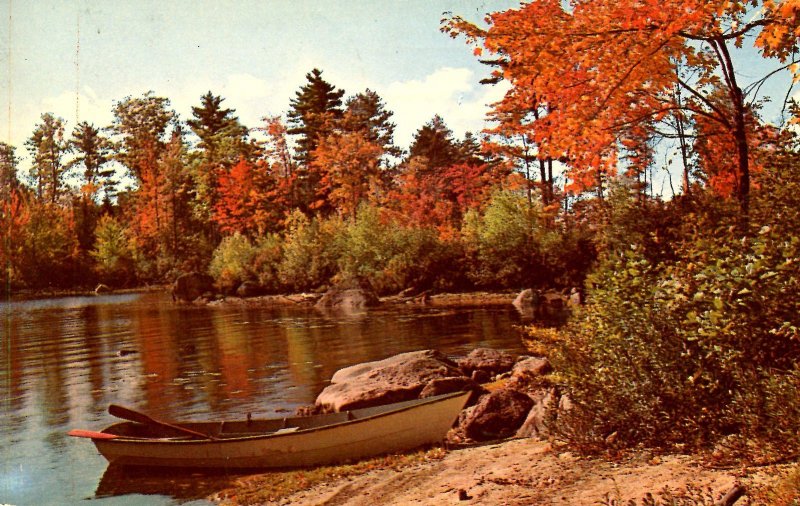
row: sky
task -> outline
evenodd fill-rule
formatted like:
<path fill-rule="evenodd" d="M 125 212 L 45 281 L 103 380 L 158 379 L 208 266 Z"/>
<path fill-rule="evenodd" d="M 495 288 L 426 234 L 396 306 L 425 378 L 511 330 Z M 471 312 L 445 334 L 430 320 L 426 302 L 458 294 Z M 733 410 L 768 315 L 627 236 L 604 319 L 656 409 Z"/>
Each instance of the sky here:
<path fill-rule="evenodd" d="M 459 138 L 467 131 L 480 131 L 488 105 L 502 97 L 502 88 L 478 84 L 490 70 L 479 63 L 463 40 L 454 40 L 439 30 L 443 12 L 451 12 L 479 22 L 488 13 L 519 5 L 514 1 L 423 0 L 335 0 L 168 0 L 0 0 L 0 68 L 5 76 L 0 85 L 0 140 L 16 146 L 18 158 L 29 157 L 24 144 L 45 111 L 65 119 L 67 134 L 81 120 L 103 127 L 111 124 L 113 104 L 129 96 L 138 97 L 149 90 L 168 99 L 183 121 L 191 118 L 191 109 L 208 90 L 224 98 L 223 106 L 235 109 L 242 123 L 251 128 L 261 126 L 261 117 L 285 113 L 308 72 L 318 67 L 326 80 L 350 96 L 369 88 L 381 95 L 397 126 L 395 140 L 400 147 L 408 147 L 414 132 L 438 113 Z"/>
<path fill-rule="evenodd" d="M 481 131 L 489 104 L 501 99 L 505 87 L 478 84 L 491 71 L 479 62 L 463 39 L 454 40 L 439 30 L 445 11 L 479 22 L 487 13 L 519 6 L 519 1 L 507 0 L 109 0 L 0 0 L 0 124 L 0 140 L 15 145 L 22 171 L 31 164 L 24 144 L 45 111 L 65 119 L 67 135 L 80 120 L 102 128 L 111 124 L 113 103 L 152 90 L 156 96 L 167 97 L 183 121 L 191 118 L 191 107 L 199 105 L 201 96 L 209 91 L 224 98 L 223 107 L 234 108 L 242 123 L 251 128 L 259 127 L 264 116 L 285 114 L 295 93 L 306 83 L 305 74 L 317 67 L 323 71 L 323 78 L 350 96 L 370 88 L 382 97 L 396 124 L 395 144 L 407 149 L 416 130 L 438 113 L 459 139 L 467 131 Z M 760 90 L 763 97 L 773 97 L 764 119 L 776 123 L 787 87 L 785 78 L 771 80 Z M 745 84 L 777 67 L 750 53 L 737 66 Z M 676 152 L 664 149 L 663 166 Z"/>

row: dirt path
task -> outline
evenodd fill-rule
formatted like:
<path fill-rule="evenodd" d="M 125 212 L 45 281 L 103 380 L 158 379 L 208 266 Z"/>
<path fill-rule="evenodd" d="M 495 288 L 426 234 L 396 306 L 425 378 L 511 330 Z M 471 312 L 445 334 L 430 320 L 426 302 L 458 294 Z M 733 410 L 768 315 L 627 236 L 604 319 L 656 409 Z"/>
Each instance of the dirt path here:
<path fill-rule="evenodd" d="M 594 459 L 581 459 L 569 453 L 555 453 L 547 443 L 526 439 L 509 441 L 492 445 L 453 450 L 442 460 L 418 464 L 400 471 L 383 469 L 372 471 L 362 475 L 316 486 L 283 499 L 277 504 L 294 505 L 348 505 L 357 506 L 421 504 L 425 505 L 470 504 L 513 505 L 583 505 L 604 504 L 605 496 L 625 504 L 630 499 L 641 499 L 648 492 L 657 493 L 667 486 L 674 490 L 683 488 L 688 484 L 704 488 L 709 487 L 719 496 L 738 483 L 732 471 L 705 469 L 690 457 L 674 456 L 616 464 Z"/>

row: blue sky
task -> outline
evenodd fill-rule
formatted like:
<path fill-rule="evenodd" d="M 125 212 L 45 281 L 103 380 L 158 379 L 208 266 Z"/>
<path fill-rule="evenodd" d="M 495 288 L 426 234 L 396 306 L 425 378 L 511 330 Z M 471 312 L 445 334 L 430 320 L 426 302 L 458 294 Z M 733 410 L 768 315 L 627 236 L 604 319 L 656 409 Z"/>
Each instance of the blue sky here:
<path fill-rule="evenodd" d="M 490 71 L 479 63 L 463 40 L 453 40 L 439 30 L 443 12 L 452 12 L 478 22 L 489 12 L 516 7 L 520 2 L 507 0 L 315 0 L 0 0 L 0 123 L 0 140 L 16 146 L 23 170 L 29 165 L 24 144 L 43 112 L 52 112 L 66 120 L 68 134 L 78 121 L 86 120 L 100 127 L 110 125 L 113 102 L 153 90 L 156 95 L 169 98 L 183 120 L 191 118 L 191 106 L 199 104 L 199 97 L 209 90 L 225 98 L 224 106 L 234 108 L 246 127 L 259 127 L 261 117 L 285 113 L 294 94 L 305 82 L 305 74 L 315 67 L 323 70 L 323 76 L 350 96 L 369 88 L 379 93 L 395 116 L 397 145 L 407 147 L 415 131 L 438 113 L 459 138 L 466 131 L 480 131 L 487 105 L 502 97 L 503 88 L 477 84 Z M 776 64 L 751 55 L 737 65 L 744 84 L 776 68 Z M 770 80 L 761 92 L 774 101 L 764 118 L 775 122 L 787 87 L 787 77 Z M 662 166 L 675 154 L 666 149 Z"/>
<path fill-rule="evenodd" d="M 457 135 L 482 128 L 486 105 L 501 97 L 501 89 L 477 84 L 488 70 L 478 62 L 463 40 L 453 40 L 438 30 L 443 12 L 450 11 L 478 21 L 488 12 L 516 6 L 519 2 L 447 0 L 365 1 L 204 0 L 184 1 L 0 0 L 1 38 L 0 63 L 6 77 L 0 85 L 0 140 L 16 145 L 18 157 L 28 156 L 23 144 L 44 112 L 52 112 L 66 120 L 69 133 L 79 119 L 103 126 L 110 124 L 113 103 L 130 95 L 136 97 L 149 90 L 168 98 L 183 120 L 190 118 L 191 105 L 199 105 L 199 97 L 208 90 L 225 98 L 224 105 L 235 109 L 245 125 L 257 128 L 263 116 L 284 113 L 310 70 L 319 67 L 327 80 L 351 95 L 369 88 L 377 91 L 395 115 L 397 144 L 406 147 L 415 131 L 438 112 Z"/>

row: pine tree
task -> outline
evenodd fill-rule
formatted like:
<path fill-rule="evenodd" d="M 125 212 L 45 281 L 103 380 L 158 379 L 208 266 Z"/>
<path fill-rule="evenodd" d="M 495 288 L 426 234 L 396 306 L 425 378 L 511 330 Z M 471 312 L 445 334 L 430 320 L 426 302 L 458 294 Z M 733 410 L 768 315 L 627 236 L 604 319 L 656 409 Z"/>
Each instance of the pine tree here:
<path fill-rule="evenodd" d="M 18 188 L 20 183 L 17 174 L 18 161 L 15 155 L 15 147 L 4 142 L 0 142 L 0 201 L 6 201 L 10 196 L 11 192 Z"/>
<path fill-rule="evenodd" d="M 70 151 L 69 145 L 64 138 L 64 123 L 63 119 L 56 117 L 51 113 L 46 113 L 41 116 L 41 122 L 37 124 L 32 136 L 25 142 L 33 159 L 30 175 L 36 189 L 37 198 L 42 201 L 57 202 L 64 183 L 65 166 L 63 162 L 64 155 Z"/>
<path fill-rule="evenodd" d="M 321 77 L 322 71 L 316 68 L 306 75 L 307 83 L 296 93 L 296 97 L 290 101 L 291 109 L 288 114 L 289 134 L 299 136 L 297 143 L 297 156 L 300 163 L 307 166 L 312 160 L 314 151 L 322 138 L 330 132 L 335 122 L 342 118 L 343 112 L 341 108 L 344 91 L 336 88 Z"/>
<path fill-rule="evenodd" d="M 221 104 L 225 99 L 219 96 L 214 96 L 210 90 L 201 97 L 201 106 L 192 106 L 192 113 L 194 119 L 187 120 L 187 124 L 200 139 L 200 148 L 209 151 L 216 151 L 222 139 L 229 139 L 243 141 L 247 135 L 247 128 L 240 124 L 238 117 L 234 116 L 235 109 L 222 109 Z"/>
<path fill-rule="evenodd" d="M 414 140 L 410 146 L 408 160 L 423 156 L 426 160 L 424 172 L 433 172 L 450 166 L 459 161 L 459 153 L 458 144 L 454 141 L 452 132 L 446 125 L 440 115 L 435 115 L 433 119 L 418 130 L 414 136 Z"/>
<path fill-rule="evenodd" d="M 363 93 L 357 94 L 346 101 L 346 109 L 342 121 L 342 129 L 351 132 L 363 132 L 368 141 L 381 147 L 385 153 L 395 156 L 400 156 L 402 152 L 400 148 L 394 145 L 394 138 L 395 124 L 390 121 L 394 113 L 386 109 L 383 101 L 377 93 L 367 88 Z"/>
<path fill-rule="evenodd" d="M 114 173 L 114 169 L 107 169 L 103 167 L 110 159 L 110 150 L 109 141 L 101 135 L 99 129 L 84 121 L 78 124 L 73 131 L 69 144 L 72 149 L 76 154 L 75 158 L 68 164 L 70 168 L 81 165 L 83 166 L 83 178 L 86 190 L 91 199 L 102 185 L 104 191 L 104 198 L 108 199 L 113 195 L 115 182 L 111 179 Z"/>

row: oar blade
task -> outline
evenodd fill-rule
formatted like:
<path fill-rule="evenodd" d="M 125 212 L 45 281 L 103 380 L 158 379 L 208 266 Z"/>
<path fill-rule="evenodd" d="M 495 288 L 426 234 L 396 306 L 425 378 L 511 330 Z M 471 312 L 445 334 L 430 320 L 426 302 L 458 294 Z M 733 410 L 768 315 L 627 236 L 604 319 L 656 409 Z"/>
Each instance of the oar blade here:
<path fill-rule="evenodd" d="M 94 431 L 79 429 L 72 429 L 66 434 L 70 435 L 68 436 L 95 439 L 115 439 L 121 436 L 117 436 L 117 435 Z"/>

